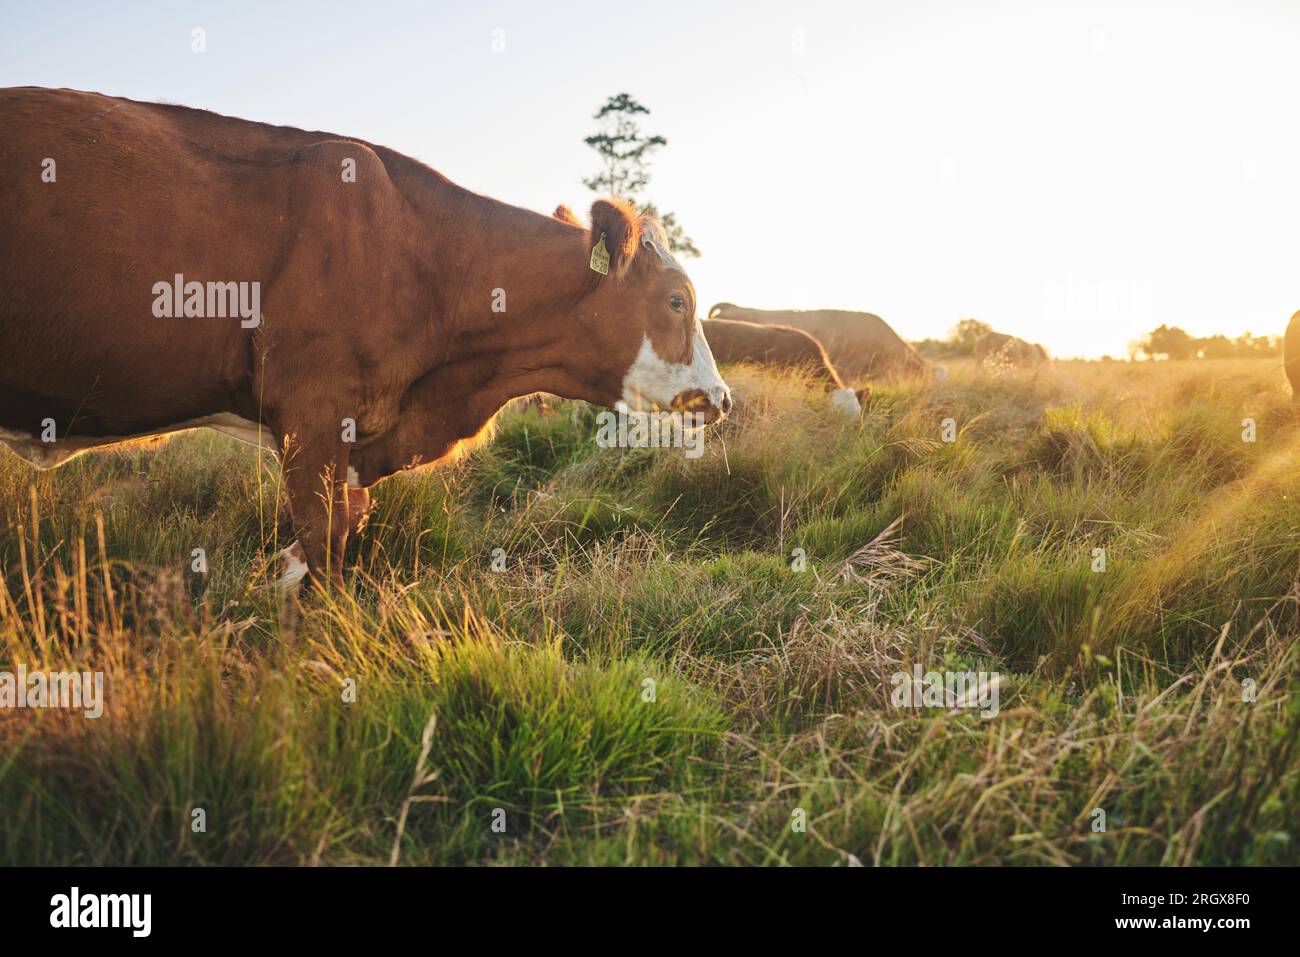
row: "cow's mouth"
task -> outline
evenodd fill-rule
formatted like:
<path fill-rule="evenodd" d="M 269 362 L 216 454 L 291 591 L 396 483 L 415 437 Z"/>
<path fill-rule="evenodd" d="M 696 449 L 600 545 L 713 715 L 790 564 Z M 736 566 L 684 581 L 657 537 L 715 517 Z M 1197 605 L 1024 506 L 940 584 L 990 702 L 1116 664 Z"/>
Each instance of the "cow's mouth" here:
<path fill-rule="evenodd" d="M 710 425 L 722 419 L 731 409 L 732 401 L 729 393 L 724 391 L 720 403 L 715 403 L 705 391 L 697 388 L 685 390 L 677 394 L 673 399 L 670 406 L 672 412 L 694 417 L 699 425 Z"/>

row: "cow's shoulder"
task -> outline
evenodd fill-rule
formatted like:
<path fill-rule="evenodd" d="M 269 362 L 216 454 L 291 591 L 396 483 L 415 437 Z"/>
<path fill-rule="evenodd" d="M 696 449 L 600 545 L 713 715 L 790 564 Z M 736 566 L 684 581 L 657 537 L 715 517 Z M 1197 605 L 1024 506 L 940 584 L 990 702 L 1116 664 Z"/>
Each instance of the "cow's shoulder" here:
<path fill-rule="evenodd" d="M 354 169 L 358 175 L 356 182 L 361 183 L 360 175 L 366 173 L 387 180 L 387 171 L 382 160 L 373 147 L 363 141 L 336 137 L 290 147 L 285 151 L 286 157 L 303 172 L 318 172 L 331 176 L 337 176 L 342 183 L 352 183 L 350 175 Z"/>

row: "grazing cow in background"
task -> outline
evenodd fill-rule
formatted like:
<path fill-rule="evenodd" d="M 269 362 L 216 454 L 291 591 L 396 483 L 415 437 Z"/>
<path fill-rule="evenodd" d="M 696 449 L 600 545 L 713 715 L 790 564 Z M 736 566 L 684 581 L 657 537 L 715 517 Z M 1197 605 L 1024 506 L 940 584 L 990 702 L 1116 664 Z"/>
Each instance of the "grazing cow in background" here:
<path fill-rule="evenodd" d="M 716 422 L 732 404 L 696 317 L 695 291 L 657 224 L 618 201 L 593 204 L 590 230 L 472 193 L 405 155 L 357 139 L 235 119 L 199 110 L 66 90 L 0 89 L 0 343 L 0 439 L 38 467 L 52 467 L 87 449 L 197 427 L 211 427 L 279 453 L 297 540 L 285 553 L 293 574 L 339 585 L 344 544 L 369 511 L 366 489 L 395 472 L 448 460 L 483 436 L 496 412 L 512 398 L 542 391 L 604 405 L 663 406 Z"/>
<path fill-rule="evenodd" d="M 822 346 L 813 336 L 801 330 L 783 326 L 772 326 L 722 319 L 710 319 L 701 324 L 715 360 L 721 365 L 744 363 L 806 369 L 831 392 L 832 405 L 855 416 L 862 412 L 862 404 L 871 394 L 870 386 L 857 391 L 845 386 Z"/>
<path fill-rule="evenodd" d="M 1029 367 L 1051 363 L 1050 357 L 1042 345 L 1028 342 L 1020 338 L 997 332 L 989 332 L 976 341 L 974 349 L 974 358 L 982 365 L 992 366 Z"/>
<path fill-rule="evenodd" d="M 942 378 L 941 367 L 932 368 L 917 351 L 878 316 L 868 313 L 836 310 L 794 311 L 761 310 L 741 307 L 728 303 L 717 303 L 709 310 L 708 317 L 748 322 L 765 325 L 779 325 L 797 328 L 809 333 L 819 341 L 840 373 L 847 377 L 869 376 L 874 377 L 910 375 L 928 376 L 933 373 Z"/>
<path fill-rule="evenodd" d="M 1292 389 L 1293 399 L 1300 402 L 1300 312 L 1296 312 L 1292 317 L 1286 330 L 1283 349 L 1286 374 Z"/>

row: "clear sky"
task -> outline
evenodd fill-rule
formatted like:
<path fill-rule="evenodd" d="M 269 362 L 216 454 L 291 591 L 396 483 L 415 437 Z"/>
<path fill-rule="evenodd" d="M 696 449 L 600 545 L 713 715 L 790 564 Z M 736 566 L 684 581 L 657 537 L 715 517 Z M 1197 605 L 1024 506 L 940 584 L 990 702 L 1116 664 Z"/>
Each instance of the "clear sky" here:
<path fill-rule="evenodd" d="M 852 308 L 879 312 L 909 339 L 943 335 L 959 318 L 974 317 L 1068 355 L 1122 354 L 1131 338 L 1165 321 L 1197 333 L 1281 333 L 1300 298 L 1300 2 L 1058 3 L 1021 0 L 891 0 L 887 2 L 505 2 L 317 3 L 0 1 L 0 85 L 64 86 L 141 99 L 162 99 L 254 119 L 366 138 L 411 154 L 469 188 L 547 213 L 561 200 L 583 211 L 592 198 L 580 180 L 596 170 L 595 155 L 582 142 L 604 97 L 627 90 L 653 109 L 646 128 L 667 136 L 646 198 L 676 213 L 705 256 L 688 262 L 704 310 L 717 299 L 769 308 Z M 206 30 L 206 53 L 192 52 L 191 30 Z"/>

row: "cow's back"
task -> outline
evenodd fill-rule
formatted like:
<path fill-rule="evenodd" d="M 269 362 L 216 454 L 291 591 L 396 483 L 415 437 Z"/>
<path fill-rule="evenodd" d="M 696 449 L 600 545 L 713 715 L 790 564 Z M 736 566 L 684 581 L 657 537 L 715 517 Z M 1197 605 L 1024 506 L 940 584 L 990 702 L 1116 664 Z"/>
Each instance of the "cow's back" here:
<path fill-rule="evenodd" d="M 990 332 L 981 337 L 976 343 L 974 349 L 974 358 L 981 363 L 993 361 L 1018 366 L 1051 365 L 1051 359 L 1045 348 L 1041 344 L 1029 342 L 1021 338 L 1004 333 Z"/>
<path fill-rule="evenodd" d="M 978 361 L 983 362 L 995 353 L 1003 349 L 1013 339 L 1010 335 L 997 332 L 989 332 L 980 337 L 976 342 L 974 348 L 974 358 Z"/>
<path fill-rule="evenodd" d="M 841 310 L 764 310 L 744 308 L 721 302 L 710 310 L 710 316 L 762 324 L 790 326 L 805 331 L 819 341 L 840 373 L 847 376 L 877 375 L 893 372 L 924 374 L 928 368 L 925 360 L 880 317 L 870 313 Z"/>
<path fill-rule="evenodd" d="M 814 378 L 823 380 L 833 387 L 843 387 L 842 383 L 822 344 L 808 332 L 790 326 L 768 325 L 718 318 L 712 318 L 701 324 L 715 360 L 720 364 L 740 363 L 769 364 L 793 368 L 806 368 Z"/>
<path fill-rule="evenodd" d="M 342 242 L 343 230 L 360 228 L 361 213 L 385 199 L 384 189 L 331 193 L 319 203 L 308 192 L 329 170 L 303 170 L 303 157 L 330 136 L 236 119 L 202 111 L 65 90 L 20 88 L 0 91 L 0 163 L 8 172 L 0 191 L 0 330 L 9 360 L 0 368 L 0 428 L 28 432 L 45 417 L 72 422 L 85 434 L 126 434 L 227 409 L 251 417 L 259 350 L 286 371 L 307 358 L 291 355 L 291 324 L 327 305 L 351 284 L 342 266 L 374 274 L 375 264 L 356 262 L 363 244 Z M 263 324 L 235 317 L 158 318 L 156 284 L 174 283 L 179 275 L 183 282 L 259 284 Z M 267 350 L 268 325 L 287 347 Z M 315 283 L 284 279 L 296 270 L 300 277 L 315 273 Z M 367 328 L 361 323 L 347 333 L 359 339 Z M 329 345 L 318 334 L 313 342 L 323 354 Z M 287 288 L 276 300 L 276 281 Z"/>
<path fill-rule="evenodd" d="M 154 317 L 154 284 L 173 280 L 251 281 L 268 273 L 279 240 L 272 218 L 281 207 L 267 181 L 226 160 L 213 141 L 156 106 L 72 91 L 21 89 L 0 92 L 0 164 L 10 172 L 0 207 L 0 274 L 6 277 L 0 300 L 0 334 L 6 342 L 9 361 L 0 370 L 0 388 L 26 397 L 56 418 L 66 405 L 110 395 L 110 407 L 95 410 L 111 419 L 132 409 L 171 405 L 176 391 L 209 391 L 234 376 L 249 334 L 237 320 L 214 322 Z M 236 135 L 225 137 L 225 150 L 244 150 Z M 172 381 L 178 370 L 190 377 L 187 383 Z"/>

